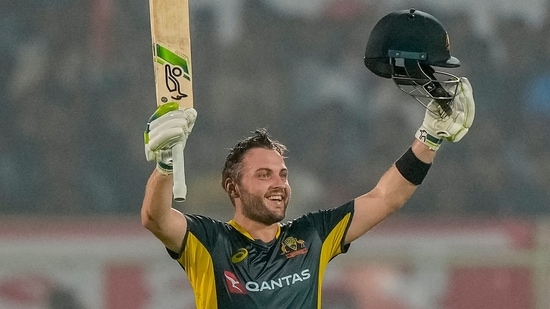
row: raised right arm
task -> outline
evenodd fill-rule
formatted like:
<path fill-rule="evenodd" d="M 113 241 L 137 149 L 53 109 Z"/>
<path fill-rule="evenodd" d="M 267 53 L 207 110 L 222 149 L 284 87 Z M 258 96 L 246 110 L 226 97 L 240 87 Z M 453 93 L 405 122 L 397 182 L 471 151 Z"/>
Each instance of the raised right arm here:
<path fill-rule="evenodd" d="M 142 225 L 150 231 L 169 249 L 175 252 L 181 252 L 183 240 L 187 229 L 187 222 L 183 214 L 172 207 L 172 186 L 173 184 L 172 175 L 162 175 L 156 168 L 149 178 L 147 183 L 141 211 L 141 219 Z"/>

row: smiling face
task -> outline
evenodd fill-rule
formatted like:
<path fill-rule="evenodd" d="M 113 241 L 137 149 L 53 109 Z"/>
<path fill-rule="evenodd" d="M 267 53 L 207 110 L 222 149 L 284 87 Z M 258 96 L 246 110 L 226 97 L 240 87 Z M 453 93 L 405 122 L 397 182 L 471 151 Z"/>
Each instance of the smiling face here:
<path fill-rule="evenodd" d="M 239 182 L 235 184 L 235 203 L 236 211 L 242 213 L 246 218 L 266 225 L 270 225 L 279 222 L 284 219 L 291 194 L 291 189 L 287 179 L 288 173 L 283 157 L 277 151 L 263 148 L 254 148 L 247 151 L 243 159 Z"/>

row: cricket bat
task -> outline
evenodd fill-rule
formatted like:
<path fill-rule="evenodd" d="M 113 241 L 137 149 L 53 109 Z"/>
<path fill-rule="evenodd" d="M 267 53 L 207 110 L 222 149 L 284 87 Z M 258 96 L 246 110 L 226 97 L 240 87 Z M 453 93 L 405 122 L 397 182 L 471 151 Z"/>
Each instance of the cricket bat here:
<path fill-rule="evenodd" d="M 156 102 L 157 106 L 174 101 L 179 104 L 180 109 L 193 107 L 192 73 L 191 62 L 191 47 L 189 5 L 188 0 L 149 0 L 153 63 L 156 92 Z M 183 145 L 179 143 L 172 148 L 173 161 L 173 178 L 174 182 L 173 189 L 174 200 L 180 202 L 186 200 L 187 188 L 185 179 Z"/>

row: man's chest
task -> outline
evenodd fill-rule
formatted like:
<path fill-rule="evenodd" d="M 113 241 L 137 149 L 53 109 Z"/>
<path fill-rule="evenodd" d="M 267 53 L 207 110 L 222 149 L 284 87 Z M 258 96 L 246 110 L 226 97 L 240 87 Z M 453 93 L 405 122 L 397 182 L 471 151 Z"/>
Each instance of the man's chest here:
<path fill-rule="evenodd" d="M 319 269 L 319 257 L 321 246 L 320 240 L 312 233 L 289 233 L 285 232 L 272 242 L 264 243 L 241 237 L 237 237 L 227 241 L 223 249 L 219 246 L 217 252 L 213 252 L 213 260 L 216 277 L 225 281 L 227 288 L 233 292 L 251 292 L 274 291 L 288 287 L 310 286 L 316 282 Z"/>

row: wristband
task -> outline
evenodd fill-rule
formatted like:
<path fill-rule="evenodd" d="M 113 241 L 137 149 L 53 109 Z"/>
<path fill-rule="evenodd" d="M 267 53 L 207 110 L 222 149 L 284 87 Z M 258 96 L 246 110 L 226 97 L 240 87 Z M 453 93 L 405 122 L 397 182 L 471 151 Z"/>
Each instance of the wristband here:
<path fill-rule="evenodd" d="M 411 147 L 394 163 L 397 169 L 406 180 L 417 186 L 421 184 L 428 172 L 428 171 L 432 164 L 425 163 L 418 159 L 414 154 Z"/>

